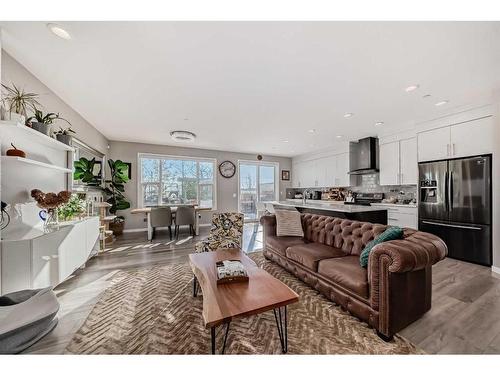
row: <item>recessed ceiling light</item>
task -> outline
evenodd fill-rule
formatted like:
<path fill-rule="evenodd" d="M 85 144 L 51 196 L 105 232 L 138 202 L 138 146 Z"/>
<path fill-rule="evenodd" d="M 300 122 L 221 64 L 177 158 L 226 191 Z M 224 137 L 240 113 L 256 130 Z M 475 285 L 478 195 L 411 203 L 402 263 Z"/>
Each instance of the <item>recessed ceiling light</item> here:
<path fill-rule="evenodd" d="M 70 40 L 72 38 L 68 31 L 67 31 L 60 26 L 60 25 L 53 23 L 48 23 L 47 26 L 52 33 L 61 38 L 66 40 Z"/>
<path fill-rule="evenodd" d="M 441 106 L 446 104 L 450 101 L 446 100 L 445 100 L 435 103 L 435 106 Z"/>
<path fill-rule="evenodd" d="M 282 141 L 285 143 L 289 143 L 289 140 L 286 139 Z"/>
<path fill-rule="evenodd" d="M 312 134 L 316 132 L 316 130 L 315 129 L 311 129 L 307 131 Z"/>
<path fill-rule="evenodd" d="M 342 139 L 343 135 L 336 135 L 336 138 L 340 139 L 341 137 Z"/>
<path fill-rule="evenodd" d="M 419 88 L 419 85 L 411 85 L 405 88 L 406 93 L 407 92 L 411 92 Z"/>
<path fill-rule="evenodd" d="M 375 126 L 380 126 L 384 125 L 384 122 L 377 122 L 376 121 Z"/>
<path fill-rule="evenodd" d="M 349 118 L 353 116 L 355 114 L 351 113 L 346 113 L 342 116 L 344 116 L 344 118 Z"/>
<path fill-rule="evenodd" d="M 193 142 L 197 136 L 193 133 L 188 131 L 172 131 L 170 134 L 173 140 L 177 142 L 183 142 L 187 143 L 188 142 Z"/>
<path fill-rule="evenodd" d="M 431 94 L 426 94 L 421 97 L 424 99 L 426 99 L 431 97 Z"/>

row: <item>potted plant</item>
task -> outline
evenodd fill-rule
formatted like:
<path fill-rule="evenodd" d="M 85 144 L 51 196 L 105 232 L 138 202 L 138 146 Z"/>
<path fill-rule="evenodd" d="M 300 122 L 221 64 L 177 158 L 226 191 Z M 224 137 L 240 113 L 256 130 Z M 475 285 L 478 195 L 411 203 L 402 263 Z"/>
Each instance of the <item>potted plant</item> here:
<path fill-rule="evenodd" d="M 89 161 L 86 157 L 82 157 L 78 160 L 74 161 L 74 167 L 73 180 L 80 180 L 84 183 L 89 186 L 100 186 L 100 179 L 94 175 L 94 167 L 96 163 L 95 157 Z"/>
<path fill-rule="evenodd" d="M 72 135 L 69 133 L 76 134 L 76 132 L 70 128 L 72 127 L 70 125 L 69 127 L 64 129 L 61 126 L 58 131 L 54 132 L 54 136 L 55 135 L 57 140 L 65 144 L 70 145 L 71 145 L 72 139 Z"/>
<path fill-rule="evenodd" d="M 109 210 L 113 215 L 119 210 L 124 210 L 130 208 L 130 204 L 126 199 L 124 195 L 124 185 L 128 180 L 128 165 L 120 160 L 115 160 L 109 159 L 108 164 L 111 173 L 110 174 L 111 178 L 105 181 L 106 186 L 103 188 L 103 192 L 108 196 L 107 202 L 112 205 Z M 124 224 L 125 220 L 123 216 L 119 216 L 111 222 L 109 227 L 116 236 L 123 232 Z"/>
<path fill-rule="evenodd" d="M 72 194 L 67 203 L 59 207 L 58 211 L 59 219 L 63 221 L 68 221 L 72 220 L 76 216 L 81 216 L 86 210 L 86 204 L 84 200 L 79 198 L 77 194 Z"/>
<path fill-rule="evenodd" d="M 4 120 L 13 120 L 24 123 L 24 120 L 27 116 L 28 110 L 34 110 L 36 106 L 41 104 L 37 100 L 38 94 L 26 92 L 22 89 L 19 88 L 14 84 L 10 87 L 4 84 L 1 85 L 4 90 L 2 97 L 2 103 L 8 112 L 9 113 L 4 115 Z"/>
<path fill-rule="evenodd" d="M 71 127 L 71 124 L 67 120 L 63 118 L 57 113 L 48 113 L 44 115 L 42 111 L 34 107 L 34 116 L 29 117 L 26 122 L 34 129 L 48 136 L 50 135 L 50 126 L 53 122 L 57 120 L 61 120 L 67 122 Z"/>

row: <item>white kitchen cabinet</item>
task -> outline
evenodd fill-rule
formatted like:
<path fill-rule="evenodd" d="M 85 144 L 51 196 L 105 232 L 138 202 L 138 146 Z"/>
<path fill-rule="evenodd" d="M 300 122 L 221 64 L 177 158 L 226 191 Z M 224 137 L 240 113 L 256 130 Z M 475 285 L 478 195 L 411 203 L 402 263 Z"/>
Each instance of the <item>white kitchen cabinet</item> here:
<path fill-rule="evenodd" d="M 490 116 L 486 117 L 423 132 L 418 134 L 418 161 L 427 161 L 471 156 L 489 153 L 493 152 L 494 144 L 494 119 Z"/>
<path fill-rule="evenodd" d="M 349 173 L 349 153 L 344 153 L 336 155 L 336 177 L 334 187 L 346 187 L 351 186 L 351 179 Z"/>
<path fill-rule="evenodd" d="M 418 161 L 426 161 L 450 158 L 450 127 L 444 127 L 423 132 L 418 134 Z"/>
<path fill-rule="evenodd" d="M 400 141 L 400 153 L 399 157 L 400 165 L 400 185 L 416 185 L 418 180 L 417 142 L 416 138 L 411 138 L 409 139 L 405 139 Z"/>
<path fill-rule="evenodd" d="M 381 144 L 379 148 L 380 174 L 379 173 L 380 185 L 409 185 L 417 183 L 418 168 L 417 155 L 417 145 L 415 137 L 404 140 Z"/>
<path fill-rule="evenodd" d="M 380 174 L 379 172 L 380 185 L 397 185 L 401 182 L 399 181 L 400 173 L 400 141 L 396 141 L 379 145 L 379 164 Z"/>
<path fill-rule="evenodd" d="M 489 153 L 493 152 L 494 144 L 494 122 L 492 116 L 451 126 L 450 140 L 451 146 L 451 157 L 463 157 Z"/>
<path fill-rule="evenodd" d="M 413 206 L 401 206 L 390 204 L 383 204 L 385 203 L 378 204 L 375 203 L 371 205 L 373 206 L 379 207 L 387 209 L 387 225 L 398 226 L 404 228 L 418 229 L 418 220 L 417 207 Z"/>
<path fill-rule="evenodd" d="M 331 187 L 335 186 L 336 182 L 337 174 L 337 164 L 336 160 L 337 160 L 336 156 L 329 156 L 325 158 L 325 167 L 326 171 L 325 176 L 325 187 Z"/>

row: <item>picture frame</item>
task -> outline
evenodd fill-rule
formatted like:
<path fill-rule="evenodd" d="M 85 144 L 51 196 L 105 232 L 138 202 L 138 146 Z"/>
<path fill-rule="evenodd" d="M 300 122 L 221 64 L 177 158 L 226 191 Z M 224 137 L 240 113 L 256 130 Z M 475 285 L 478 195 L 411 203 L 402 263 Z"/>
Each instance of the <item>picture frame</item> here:
<path fill-rule="evenodd" d="M 282 170 L 281 173 L 281 180 L 284 181 L 290 181 L 290 170 Z"/>

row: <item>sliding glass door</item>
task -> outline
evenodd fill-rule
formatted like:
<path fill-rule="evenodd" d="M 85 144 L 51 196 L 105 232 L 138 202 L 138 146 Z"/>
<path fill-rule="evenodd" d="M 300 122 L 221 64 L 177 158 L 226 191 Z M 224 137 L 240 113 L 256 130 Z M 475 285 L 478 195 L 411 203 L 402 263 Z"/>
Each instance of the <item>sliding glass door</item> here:
<path fill-rule="evenodd" d="M 239 192 L 238 196 L 239 204 L 239 211 L 243 213 L 246 221 L 253 221 L 257 219 L 257 203 L 261 202 L 263 203 L 277 200 L 278 184 L 278 164 L 274 163 L 239 161 L 238 165 L 239 171 Z"/>

